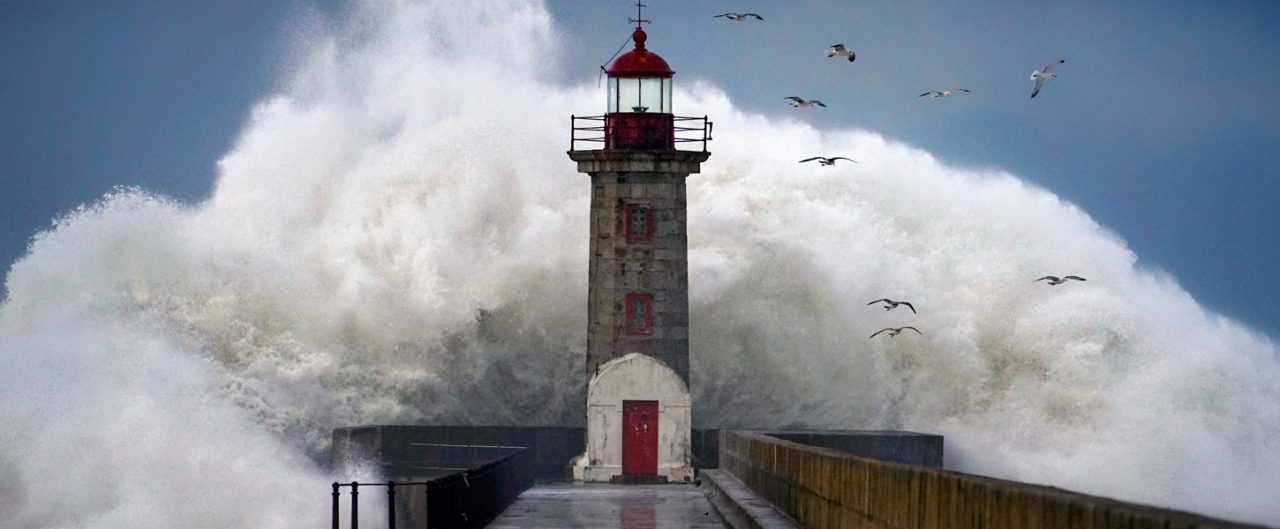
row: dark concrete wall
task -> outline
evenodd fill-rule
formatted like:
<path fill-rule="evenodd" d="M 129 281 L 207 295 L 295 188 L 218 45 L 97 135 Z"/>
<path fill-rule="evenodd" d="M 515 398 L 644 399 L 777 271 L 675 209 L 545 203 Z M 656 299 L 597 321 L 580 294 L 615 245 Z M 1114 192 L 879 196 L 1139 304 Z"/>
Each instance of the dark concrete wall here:
<path fill-rule="evenodd" d="M 826 448 L 861 457 L 893 462 L 939 468 L 943 467 L 943 436 L 908 432 L 847 430 L 824 431 L 820 430 L 750 430 L 806 445 Z M 720 469 L 719 454 L 720 429 L 693 429 L 691 437 L 691 450 L 694 469 Z"/>
<path fill-rule="evenodd" d="M 526 447 L 532 450 L 532 473 L 537 480 L 563 480 L 569 459 L 583 453 L 585 444 L 584 428 L 477 426 L 366 426 L 334 429 L 332 459 L 334 467 L 340 469 L 350 464 L 369 461 L 379 464 L 388 479 L 428 478 L 450 473 L 441 471 L 430 472 L 427 467 L 471 468 L 511 453 L 510 448 L 447 448 L 419 445 L 424 444 L 476 445 L 492 447 Z"/>
<path fill-rule="evenodd" d="M 506 508 L 524 491 L 533 486 L 534 480 L 532 474 L 533 452 L 528 449 L 521 449 L 508 456 L 467 472 L 465 480 L 462 473 L 434 480 L 428 484 L 425 497 L 426 509 L 426 524 L 408 527 L 435 528 L 478 528 L 483 527 Z"/>
<path fill-rule="evenodd" d="M 430 472 L 424 467 L 445 467 L 454 468 L 503 457 L 507 452 L 502 449 L 455 450 L 413 446 L 417 443 L 527 447 L 533 450 L 533 475 L 537 480 L 550 481 L 566 479 L 566 467 L 570 460 L 585 451 L 585 429 L 569 427 L 424 426 L 363 426 L 334 429 L 331 459 L 334 468 L 339 470 L 349 465 L 370 462 L 380 465 L 385 477 L 398 480 L 424 478 L 429 479 L 450 473 L 444 471 Z M 693 429 L 691 437 L 693 466 L 697 469 L 718 467 L 719 430 L 705 430 Z"/>
<path fill-rule="evenodd" d="M 696 469 L 712 469 L 719 468 L 719 429 L 691 429 L 691 465 Z"/>
<path fill-rule="evenodd" d="M 530 449 L 517 449 L 504 456 L 461 472 L 428 480 L 407 481 L 397 480 L 394 487 L 394 525 L 389 513 L 380 509 L 368 509 L 367 502 L 356 518 L 366 527 L 388 527 L 393 525 L 395 529 L 473 528 L 483 527 L 533 484 L 532 468 L 533 454 Z M 360 496 L 390 494 L 390 484 L 366 483 L 360 486 Z M 343 513 L 339 511 L 340 521 L 345 522 L 350 519 L 350 502 Z M 339 497 L 339 502 L 349 502 L 354 499 L 349 493 L 345 498 Z"/>
<path fill-rule="evenodd" d="M 908 432 L 884 431 L 851 431 L 764 431 L 758 432 L 805 445 L 830 449 L 854 456 L 897 463 L 935 468 L 943 468 L 943 436 Z"/>
<path fill-rule="evenodd" d="M 755 432 L 724 430 L 720 433 L 720 466 L 807 528 L 847 527 L 889 529 L 982 528 L 1024 528 L 1109 529 L 1160 528 L 1170 529 L 1213 528 L 1260 528 L 1177 511 L 1095 497 L 1064 490 L 930 468 L 893 463 L 848 455 L 828 448 L 813 447 Z"/>

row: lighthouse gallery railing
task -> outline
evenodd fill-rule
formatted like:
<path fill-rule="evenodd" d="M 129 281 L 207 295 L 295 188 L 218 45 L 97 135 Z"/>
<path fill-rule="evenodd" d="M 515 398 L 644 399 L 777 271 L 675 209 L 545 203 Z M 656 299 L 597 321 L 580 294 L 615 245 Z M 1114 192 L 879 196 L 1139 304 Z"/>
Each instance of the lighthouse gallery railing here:
<path fill-rule="evenodd" d="M 698 151 L 707 152 L 707 142 L 712 140 L 713 123 L 706 116 L 696 117 L 674 116 L 674 142 L 678 150 L 693 150 L 691 149 L 679 149 L 680 144 L 698 144 Z M 587 148 L 602 148 L 606 142 L 606 115 L 590 116 L 581 116 L 571 115 L 571 140 L 570 151 L 579 150 L 579 142 L 585 142 L 589 144 L 597 143 L 601 146 L 588 145 Z"/>

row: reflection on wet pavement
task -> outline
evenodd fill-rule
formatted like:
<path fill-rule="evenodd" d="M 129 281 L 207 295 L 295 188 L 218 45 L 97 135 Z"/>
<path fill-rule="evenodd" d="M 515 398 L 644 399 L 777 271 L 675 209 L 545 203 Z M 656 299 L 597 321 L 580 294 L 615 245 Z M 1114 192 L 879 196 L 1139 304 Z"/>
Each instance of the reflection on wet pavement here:
<path fill-rule="evenodd" d="M 491 529 L 572 528 L 663 529 L 668 528 L 721 529 L 725 526 L 700 489 L 688 484 L 650 485 L 628 485 L 557 483 L 536 486 L 526 491 L 487 527 Z"/>

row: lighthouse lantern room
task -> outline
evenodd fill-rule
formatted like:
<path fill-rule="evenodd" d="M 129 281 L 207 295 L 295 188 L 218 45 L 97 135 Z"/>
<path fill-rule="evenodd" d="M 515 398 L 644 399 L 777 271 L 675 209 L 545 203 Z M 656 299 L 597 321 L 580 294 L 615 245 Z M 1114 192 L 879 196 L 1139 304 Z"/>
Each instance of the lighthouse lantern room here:
<path fill-rule="evenodd" d="M 645 47 L 647 36 L 643 29 L 637 28 L 633 33 L 634 49 L 617 58 L 606 71 L 608 78 L 608 103 L 605 127 L 606 133 L 606 149 L 674 149 L 674 117 L 672 113 L 672 82 L 674 73 L 665 60 Z"/>

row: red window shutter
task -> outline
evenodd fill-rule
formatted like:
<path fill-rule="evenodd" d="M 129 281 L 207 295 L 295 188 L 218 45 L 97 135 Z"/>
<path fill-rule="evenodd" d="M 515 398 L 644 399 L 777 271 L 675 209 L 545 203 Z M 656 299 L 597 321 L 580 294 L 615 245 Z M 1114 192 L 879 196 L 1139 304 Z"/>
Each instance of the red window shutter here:
<path fill-rule="evenodd" d="M 626 204 L 625 219 L 626 242 L 631 243 L 638 243 L 649 242 L 653 241 L 655 220 L 653 209 L 649 204 L 637 203 Z"/>
<path fill-rule="evenodd" d="M 634 292 L 626 294 L 624 308 L 624 318 L 627 334 L 648 334 L 652 332 L 652 303 L 653 295 L 649 293 Z"/>

